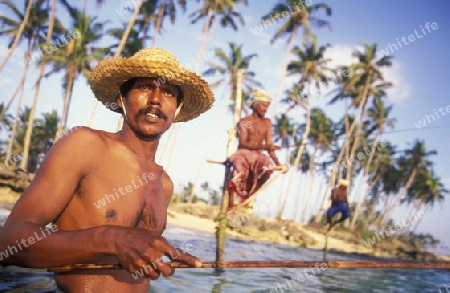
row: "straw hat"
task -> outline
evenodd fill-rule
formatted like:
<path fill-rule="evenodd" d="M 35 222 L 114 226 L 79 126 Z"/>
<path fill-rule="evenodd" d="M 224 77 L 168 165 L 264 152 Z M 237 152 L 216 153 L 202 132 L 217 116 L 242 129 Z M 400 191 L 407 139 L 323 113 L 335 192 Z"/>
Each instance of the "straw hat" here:
<path fill-rule="evenodd" d="M 251 94 L 252 98 L 252 99 L 249 104 L 251 108 L 254 104 L 258 103 L 263 102 L 271 102 L 271 98 L 269 94 L 262 90 L 256 90 Z"/>
<path fill-rule="evenodd" d="M 340 179 L 338 183 L 338 185 L 348 186 L 349 182 L 348 180 L 344 179 Z"/>
<path fill-rule="evenodd" d="M 119 57 L 115 57 L 101 61 L 91 73 L 90 78 L 90 86 L 96 98 L 104 104 L 115 102 L 118 96 L 120 87 L 122 84 L 132 78 L 141 77 L 148 77 L 157 78 L 160 83 L 168 82 L 171 84 L 179 86 L 183 94 L 183 102 L 180 112 L 173 122 L 184 122 L 195 118 L 210 108 L 215 100 L 214 96 L 207 82 L 193 72 L 185 68 L 180 66 L 179 62 L 173 54 L 163 49 L 157 48 L 146 48 L 140 50 L 131 57 L 127 58 Z M 116 112 L 120 112 L 120 108 L 116 108 L 107 107 Z"/>

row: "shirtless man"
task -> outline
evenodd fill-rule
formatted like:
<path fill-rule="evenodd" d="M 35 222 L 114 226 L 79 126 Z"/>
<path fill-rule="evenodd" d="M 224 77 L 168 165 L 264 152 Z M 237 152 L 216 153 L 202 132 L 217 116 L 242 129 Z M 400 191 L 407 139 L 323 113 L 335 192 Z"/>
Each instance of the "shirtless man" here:
<path fill-rule="evenodd" d="M 96 270 L 81 270 L 54 274 L 59 290 L 67 292 L 149 292 L 150 280 L 174 274 L 172 266 L 164 262 L 164 256 L 194 266 L 202 265 L 200 260 L 172 246 L 161 236 L 165 228 L 168 206 L 173 190 L 173 183 L 163 168 L 155 163 L 155 155 L 161 135 L 175 122 L 183 122 L 194 118 L 210 108 L 214 100 L 213 94 L 205 81 L 193 73 L 179 66 L 178 60 L 170 53 L 163 49 L 141 49 L 131 58 L 113 58 L 100 62 L 91 74 L 90 83 L 96 98 L 106 105 L 112 105 L 111 110 L 123 113 L 124 121 L 121 131 L 112 133 L 82 127 L 72 131 L 57 142 L 47 155 L 32 183 L 19 199 L 0 233 L 0 251 L 16 246 L 23 239 L 29 239 L 51 222 L 57 227 L 48 237 L 38 239 L 2 261 L 2 265 L 15 265 L 37 268 L 46 268 L 81 263 L 120 264 L 124 269 Z M 130 273 L 143 271 L 145 278 L 137 278 Z"/>
<path fill-rule="evenodd" d="M 239 143 L 237 152 L 228 159 L 233 165 L 232 181 L 230 181 L 231 187 L 236 189 L 236 193 L 244 200 L 254 193 L 269 179 L 270 175 L 264 168 L 271 166 L 271 159 L 277 167 L 281 165 L 274 151 L 282 148 L 272 144 L 272 124 L 270 119 L 264 117 L 270 105 L 271 100 L 268 94 L 261 90 L 258 90 L 252 93 L 252 99 L 250 103 L 253 113 L 249 116 L 242 119 L 238 125 L 238 137 Z M 230 192 L 229 207 L 233 206 L 233 192 Z M 266 156 L 262 151 L 267 151 L 270 157 Z"/>
<path fill-rule="evenodd" d="M 327 212 L 327 222 L 329 225 L 328 232 L 338 223 L 342 222 L 347 219 L 350 215 L 350 211 L 348 205 L 348 196 L 347 192 L 348 180 L 344 179 L 340 179 L 338 185 L 338 186 L 333 189 L 331 193 L 331 199 L 332 203 L 330 207 Z M 335 222 L 332 222 L 333 217 L 339 212 L 341 213 L 340 219 Z"/>

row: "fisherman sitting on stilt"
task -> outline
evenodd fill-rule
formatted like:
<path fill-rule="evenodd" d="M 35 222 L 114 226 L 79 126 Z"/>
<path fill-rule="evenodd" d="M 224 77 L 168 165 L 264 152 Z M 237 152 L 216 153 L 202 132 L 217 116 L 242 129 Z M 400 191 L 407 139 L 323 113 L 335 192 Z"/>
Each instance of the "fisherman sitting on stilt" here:
<path fill-rule="evenodd" d="M 347 187 L 349 183 L 348 180 L 340 179 L 337 187 L 334 188 L 331 193 L 331 199 L 332 203 L 330 208 L 327 211 L 327 222 L 329 226 L 327 231 L 330 231 L 336 224 L 344 221 L 350 216 L 350 212 L 348 204 L 348 200 Z M 339 212 L 342 214 L 339 220 L 332 222 L 333 217 Z"/>
<path fill-rule="evenodd" d="M 252 114 L 240 120 L 237 126 L 239 143 L 237 151 L 227 160 L 232 164 L 233 171 L 226 187 L 230 190 L 229 208 L 232 208 L 237 203 L 234 198 L 234 194 L 238 195 L 242 202 L 246 200 L 262 186 L 269 178 L 273 170 L 270 169 L 272 159 L 276 166 L 280 166 L 280 163 L 275 153 L 275 150 L 280 150 L 282 146 L 275 146 L 272 142 L 272 124 L 270 118 L 264 118 L 271 101 L 270 95 L 261 90 L 257 90 L 252 93 L 252 99 L 249 105 L 253 111 Z M 262 152 L 267 150 L 270 158 Z M 282 170 L 286 172 L 287 168 Z"/>

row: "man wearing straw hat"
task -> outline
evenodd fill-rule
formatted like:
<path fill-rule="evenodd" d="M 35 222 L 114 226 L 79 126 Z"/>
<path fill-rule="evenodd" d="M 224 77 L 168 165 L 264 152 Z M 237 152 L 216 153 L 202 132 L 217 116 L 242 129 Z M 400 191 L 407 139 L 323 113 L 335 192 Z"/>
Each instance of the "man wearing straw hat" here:
<path fill-rule="evenodd" d="M 253 111 L 251 115 L 242 119 L 238 125 L 238 137 L 239 143 L 237 152 L 232 155 L 228 160 L 233 166 L 232 178 L 229 182 L 228 185 L 231 190 L 230 194 L 229 207 L 233 207 L 234 203 L 233 194 L 236 193 L 242 200 L 246 199 L 258 190 L 270 177 L 270 173 L 265 170 L 274 162 L 277 167 L 281 165 L 274 151 L 282 148 L 279 146 L 275 146 L 272 141 L 272 125 L 271 120 L 264 117 L 270 105 L 271 99 L 267 93 L 261 90 L 257 90 L 252 93 L 252 98 L 249 104 Z M 264 151 L 268 151 L 269 157 L 265 155 Z"/>
<path fill-rule="evenodd" d="M 328 231 L 330 231 L 336 224 L 344 221 L 350 216 L 350 212 L 348 204 L 348 198 L 347 189 L 349 182 L 345 179 L 339 179 L 338 186 L 333 189 L 331 193 L 331 202 L 332 200 L 331 206 L 327 211 L 327 222 L 329 225 Z M 339 212 L 341 213 L 341 217 L 336 221 L 332 223 L 333 217 Z"/>
<path fill-rule="evenodd" d="M 66 292 L 149 292 L 149 278 L 156 279 L 161 275 L 169 276 L 174 273 L 173 267 L 166 262 L 170 259 L 197 267 L 202 264 L 199 259 L 171 245 L 161 236 L 165 228 L 168 206 L 173 190 L 173 183 L 163 168 L 155 163 L 155 156 L 161 136 L 175 122 L 184 122 L 195 118 L 210 108 L 214 101 L 214 96 L 206 81 L 192 72 L 180 66 L 178 60 L 169 52 L 162 49 L 149 48 L 141 50 L 128 59 L 120 57 L 104 60 L 91 72 L 90 85 L 96 98 L 115 112 L 123 113 L 124 121 L 122 129 L 116 133 L 112 133 L 81 127 L 71 132 L 57 142 L 47 155 L 34 180 L 18 201 L 11 213 L 0 234 L 0 251 L 10 250 L 23 239 L 30 239 L 50 223 L 58 228 L 52 233 L 47 233 L 45 238 L 36 239 L 26 247 L 22 246 L 2 261 L 1 265 L 15 265 L 38 268 L 46 268 L 77 264 L 119 264 L 119 269 L 80 270 L 56 274 L 57 287 Z"/>

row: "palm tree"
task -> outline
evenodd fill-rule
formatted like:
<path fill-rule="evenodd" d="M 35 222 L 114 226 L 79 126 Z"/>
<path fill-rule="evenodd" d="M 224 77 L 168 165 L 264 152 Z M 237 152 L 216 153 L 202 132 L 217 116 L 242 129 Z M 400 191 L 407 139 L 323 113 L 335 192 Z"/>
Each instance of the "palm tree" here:
<path fill-rule="evenodd" d="M 358 62 L 352 64 L 348 67 L 339 68 L 338 72 L 343 71 L 349 74 L 337 75 L 337 80 L 340 86 L 331 100 L 330 105 L 340 100 L 351 99 L 351 105 L 347 107 L 346 111 L 351 107 L 357 107 L 354 121 L 351 123 L 344 119 L 344 123 L 346 130 L 346 138 L 339 154 L 337 163 L 341 161 L 345 152 L 347 152 L 348 161 L 346 172 L 346 176 L 350 183 L 354 174 L 352 171 L 352 160 L 355 156 L 356 150 L 360 142 L 364 118 L 367 112 L 368 97 L 381 98 L 385 96 L 385 90 L 391 86 L 391 83 L 385 81 L 380 68 L 392 66 L 391 56 L 387 56 L 377 59 L 376 48 L 376 44 L 369 45 L 363 42 L 363 51 L 355 50 L 352 55 L 358 59 Z M 330 180 L 330 186 L 334 184 L 334 175 Z M 352 184 L 350 184 L 348 191 L 350 194 Z M 356 125 L 358 127 L 355 132 Z"/>
<path fill-rule="evenodd" d="M 314 111 L 311 118 L 311 129 L 310 138 L 311 140 L 321 137 L 320 147 L 323 151 L 323 155 L 328 152 L 327 159 L 323 161 L 319 164 L 319 170 L 322 174 L 325 180 L 328 180 L 328 185 L 324 184 L 326 186 L 319 197 L 318 211 L 313 222 L 318 223 L 322 221 L 323 215 L 321 211 L 326 209 L 329 198 L 330 191 L 334 185 L 336 176 L 338 169 L 341 164 L 337 159 L 341 149 L 339 142 L 345 131 L 342 130 L 343 121 L 347 118 L 343 118 L 336 123 L 324 116 L 320 112 Z M 321 130 L 317 133 L 314 133 L 318 130 Z M 331 174 L 327 173 L 331 170 Z M 348 119 L 352 119 L 350 116 Z"/>
<path fill-rule="evenodd" d="M 214 189 L 209 191 L 211 205 L 215 205 L 214 206 L 220 205 L 220 200 L 219 191 L 218 191 Z"/>
<path fill-rule="evenodd" d="M 283 180 L 281 189 L 284 196 L 280 196 L 279 200 L 280 206 L 277 213 L 276 219 L 281 220 L 283 219 L 283 214 L 285 210 L 287 202 L 289 197 L 292 184 L 292 177 L 296 175 L 295 172 L 299 171 L 302 173 L 299 175 L 307 175 L 308 172 L 311 165 L 311 155 L 307 149 L 303 149 L 303 153 L 301 156 L 300 164 L 297 165 L 295 169 L 293 169 L 291 176 L 289 179 L 288 186 L 286 192 L 283 192 L 284 188 L 283 189 L 284 182 Z M 298 149 L 295 149 L 292 154 L 292 158 L 291 156 L 288 161 L 292 166 L 292 163 L 298 155 Z M 302 190 L 297 198 L 297 202 L 299 202 L 299 197 L 303 194 Z M 300 183 L 303 183 L 303 176 L 300 176 Z M 306 184 L 300 184 L 300 186 L 304 186 Z M 296 219 L 296 213 L 293 218 Z M 300 208 L 296 209 L 299 210 Z"/>
<path fill-rule="evenodd" d="M 291 137 L 294 133 L 295 129 L 292 119 L 293 118 L 288 117 L 285 113 L 276 118 L 273 128 L 274 141 L 277 142 L 281 141 L 281 146 L 287 149 L 287 151 L 290 146 L 291 142 Z M 289 160 L 287 157 L 287 161 Z"/>
<path fill-rule="evenodd" d="M 385 96 L 385 90 L 391 86 L 391 83 L 384 81 L 384 77 L 381 71 L 382 68 L 392 66 L 392 56 L 384 56 L 378 60 L 376 52 L 377 44 L 368 45 L 365 41 L 363 44 L 364 47 L 362 52 L 358 50 L 354 51 L 353 56 L 358 58 L 358 62 L 351 65 L 349 70 L 353 73 L 348 83 L 343 88 L 351 88 L 353 92 L 359 93 L 352 102 L 353 105 L 358 105 L 358 112 L 355 120 L 347 133 L 347 137 L 353 136 L 354 138 L 358 138 L 360 136 L 367 109 L 367 104 L 369 96 L 380 98 Z M 354 156 L 355 151 L 358 146 L 358 140 L 356 139 L 355 143 L 350 151 L 350 159 Z M 347 172 L 347 179 L 351 180 L 351 165 L 349 165 Z M 355 126 L 358 125 L 358 129 L 354 132 Z"/>
<path fill-rule="evenodd" d="M 188 202 L 190 197 L 191 197 L 191 194 L 194 194 L 193 197 L 195 197 L 194 191 L 194 185 L 192 182 L 188 182 L 186 186 L 183 186 L 183 191 L 181 197 L 181 202 L 185 202 L 184 203 Z"/>
<path fill-rule="evenodd" d="M 44 76 L 45 64 L 41 62 L 38 78 L 36 82 L 35 88 L 35 92 L 29 117 L 27 129 L 24 139 L 24 148 L 23 155 L 20 167 L 24 170 L 28 170 L 28 162 L 30 146 L 31 139 L 33 127 L 33 122 L 36 110 L 38 98 L 40 90 L 41 81 Z M 52 0 L 50 16 L 49 17 L 49 22 L 46 39 L 46 46 L 50 45 L 51 39 L 53 33 L 53 29 L 55 21 L 55 12 L 56 8 L 57 0 Z"/>
<path fill-rule="evenodd" d="M 407 194 L 407 197 L 404 202 L 408 203 L 408 204 L 413 206 L 414 209 L 419 210 L 425 205 L 433 205 L 437 202 L 442 201 L 444 198 L 443 194 L 448 192 L 445 188 L 439 177 L 437 177 L 433 169 L 429 169 L 421 168 L 417 174 L 416 179 Z"/>
<path fill-rule="evenodd" d="M 375 132 L 375 137 L 372 142 L 370 152 L 364 168 L 364 172 L 362 180 L 369 180 L 368 176 L 371 169 L 370 167 L 372 163 L 375 156 L 376 151 L 378 151 L 378 147 L 379 141 L 386 127 L 393 128 L 396 118 L 389 118 L 389 115 L 392 110 L 392 105 L 385 107 L 384 103 L 382 99 L 373 99 L 372 107 L 368 109 L 367 116 L 371 119 L 372 125 L 369 131 L 367 136 L 374 132 Z M 350 224 L 350 229 L 354 231 L 355 227 L 356 219 L 359 218 L 360 209 L 366 197 L 370 191 L 370 188 L 366 188 L 366 192 L 360 192 L 360 197 L 356 199 L 356 203 L 355 208 Z M 372 185 L 370 181 L 367 181 L 368 185 L 371 186 Z M 370 123 L 369 121 L 366 123 Z"/>
<path fill-rule="evenodd" d="M 176 18 L 176 3 L 182 8 L 183 12 L 187 11 L 186 10 L 186 0 L 178 0 L 175 2 L 174 0 L 160 0 L 158 7 L 157 13 L 157 17 L 154 24 L 155 30 L 153 35 L 151 47 L 154 47 L 156 39 L 159 34 L 162 27 L 163 27 L 163 23 L 164 17 L 169 16 L 172 26 L 175 22 Z M 147 4 L 143 4 L 144 11 Z M 146 30 L 143 31 L 146 32 Z"/>
<path fill-rule="evenodd" d="M 238 89 L 242 85 L 245 92 L 250 92 L 253 86 L 261 86 L 261 84 L 254 80 L 255 73 L 249 70 L 251 60 L 258 55 L 252 54 L 245 56 L 242 51 L 242 45 L 239 46 L 233 43 L 229 43 L 230 51 L 228 55 L 220 48 L 215 49 L 216 57 L 220 60 L 222 64 L 212 63 L 214 62 L 208 62 L 209 68 L 202 74 L 205 76 L 211 76 L 217 73 L 221 74 L 223 76 L 229 77 L 228 80 L 224 77 L 213 83 L 211 86 L 216 86 L 226 83 L 226 86 L 231 88 L 229 99 L 234 105 L 236 102 L 236 97 L 238 93 Z M 193 183 L 194 187 L 192 192 L 195 192 L 195 188 L 198 182 L 201 169 L 202 169 L 203 163 L 199 167 L 196 178 Z M 234 115 L 240 116 L 241 112 Z M 237 81 L 240 77 L 241 81 Z M 241 106 L 243 99 L 241 99 Z M 205 158 L 202 162 L 203 162 L 207 159 Z M 238 78 L 239 73 L 241 76 Z"/>
<path fill-rule="evenodd" d="M 318 149 L 324 154 L 332 149 L 332 143 L 335 138 L 335 123 L 326 114 L 322 109 L 318 108 L 314 108 L 311 112 L 311 127 L 309 137 L 311 144 L 314 148 Z"/>
<path fill-rule="evenodd" d="M 244 55 L 242 51 L 242 45 L 238 45 L 233 43 L 229 43 L 230 52 L 227 54 L 220 48 L 215 49 L 215 55 L 221 63 L 207 62 L 209 68 L 203 72 L 203 76 L 207 77 L 209 76 L 213 76 L 217 73 L 222 74 L 222 78 L 212 83 L 211 82 L 211 87 L 215 87 L 224 84 L 231 89 L 229 99 L 233 104 L 235 101 L 237 84 L 236 83 L 238 70 L 242 69 L 242 81 L 243 89 L 246 93 L 251 92 L 254 87 L 263 87 L 260 83 L 254 79 L 256 73 L 255 73 L 249 69 L 251 60 L 257 56 L 257 54 Z"/>
<path fill-rule="evenodd" d="M 367 194 L 364 198 L 364 203 L 363 205 L 366 209 L 367 214 L 365 216 L 367 225 L 374 221 L 374 216 L 376 213 L 376 206 L 380 204 L 382 200 L 381 195 L 383 193 L 397 193 L 399 188 L 397 182 L 400 178 L 400 173 L 398 169 L 396 156 L 397 152 L 396 148 L 392 144 L 388 143 L 385 146 L 377 151 L 377 155 L 374 159 L 374 164 L 369 165 Z M 377 218 L 382 219 L 383 213 L 379 213 Z"/>
<path fill-rule="evenodd" d="M 203 58 L 203 56 L 208 47 L 208 43 L 217 22 L 219 20 L 222 27 L 231 26 L 237 32 L 237 27 L 236 20 L 244 26 L 244 17 L 238 12 L 234 11 L 236 5 L 242 3 L 247 5 L 248 1 L 246 0 L 202 0 L 201 8 L 193 12 L 190 16 L 192 19 L 191 23 L 194 24 L 198 21 L 205 18 L 205 22 L 202 30 L 203 38 L 195 68 L 196 72 L 198 71 Z"/>
<path fill-rule="evenodd" d="M 291 56 L 291 51 L 300 28 L 303 27 L 304 41 L 305 43 L 313 41 L 314 37 L 311 31 L 310 23 L 319 28 L 330 27 L 328 21 L 315 17 L 313 14 L 321 10 L 325 10 L 327 16 L 331 16 L 331 9 L 328 5 L 320 3 L 308 6 L 299 6 L 298 0 L 283 0 L 274 6 L 271 12 L 263 16 L 261 20 L 266 24 L 268 22 L 271 27 L 273 25 L 275 16 L 279 16 L 287 11 L 291 11 L 292 7 L 296 7 L 296 12 L 290 14 L 290 16 L 277 30 L 270 42 L 272 45 L 275 41 L 283 36 L 288 36 L 288 41 L 285 60 L 283 66 L 283 72 L 276 98 L 275 100 L 274 115 L 276 115 L 276 111 L 286 76 L 287 67 Z"/>
<path fill-rule="evenodd" d="M 317 49 L 317 45 L 315 41 L 304 46 L 304 51 L 298 47 L 293 48 L 293 54 L 298 58 L 290 63 L 287 68 L 289 75 L 300 75 L 299 85 L 305 92 L 305 100 L 300 102 L 300 103 L 306 114 L 306 121 L 301 143 L 299 146 L 299 151 L 297 152 L 297 156 L 294 162 L 294 167 L 298 166 L 300 156 L 303 152 L 310 129 L 310 114 L 311 116 L 310 107 L 310 93 L 311 85 L 315 84 L 320 91 L 320 84 L 328 84 L 328 78 L 326 75 L 327 72 L 332 70 L 325 65 L 331 59 L 325 59 L 323 55 L 328 46 L 322 46 Z"/>
<path fill-rule="evenodd" d="M 134 25 L 138 15 L 140 9 L 143 2 L 139 0 L 137 5 L 135 5 L 135 9 L 126 27 L 121 40 L 117 47 L 117 49 L 114 54 L 114 57 L 120 56 L 120 55 L 124 48 L 127 40 L 129 36 L 131 29 Z M 91 125 L 99 104 L 99 100 L 96 100 L 93 108 L 90 115 L 89 122 L 87 123 L 87 127 Z M 102 4 L 106 1 L 102 0 L 97 0 L 97 4 Z"/>
<path fill-rule="evenodd" d="M 43 33 L 46 29 L 47 13 L 48 8 L 44 6 L 47 2 L 44 0 L 38 0 L 31 6 L 32 1 L 28 1 L 28 5 L 31 5 L 29 11 L 24 13 L 29 15 L 23 15 L 15 5 L 8 1 L 3 2 L 13 13 L 18 20 L 16 20 L 2 16 L 1 19 L 3 23 L 8 25 L 8 28 L 0 32 L 0 35 L 6 34 L 8 35 L 17 33 L 27 40 L 27 50 L 24 57 L 24 61 L 22 62 L 23 72 L 18 85 L 7 105 L 3 110 L 1 116 L 3 116 L 9 106 L 15 98 L 20 88 L 21 91 L 20 96 L 20 100 L 18 103 L 18 112 L 22 101 L 23 89 L 25 82 L 30 62 L 36 58 L 31 54 L 43 40 Z M 11 147 L 14 139 L 17 126 L 17 119 L 16 119 L 11 132 L 11 141 L 8 148 L 8 152 L 11 152 Z M 21 167 L 24 166 L 26 171 L 26 162 L 22 158 Z M 30 127 L 32 127 L 32 121 L 33 117 L 29 116 L 30 120 Z M 28 159 L 28 151 L 24 154 L 27 161 Z M 26 23 L 23 22 L 27 19 Z"/>
<path fill-rule="evenodd" d="M 16 112 L 11 130 L 10 136 L 7 148 L 6 157 L 6 158 L 10 158 L 12 156 L 14 143 L 16 143 L 16 133 L 19 126 L 20 121 L 18 120 L 22 117 L 20 117 L 20 111 L 22 103 L 23 96 L 24 90 L 24 86 L 22 85 L 21 89 L 18 103 L 16 108 Z M 22 119 L 23 123 L 25 122 L 25 119 Z"/>
<path fill-rule="evenodd" d="M 65 88 L 64 105 L 55 140 L 56 142 L 62 134 L 62 130 L 66 128 L 73 88 L 75 79 L 81 74 L 88 80 L 90 74 L 92 61 L 103 59 L 104 48 L 96 48 L 91 45 L 97 42 L 102 38 L 104 23 L 96 22 L 96 17 L 91 18 L 80 12 L 73 11 L 72 16 L 74 19 L 74 32 L 81 37 L 71 39 L 67 45 L 56 50 L 53 55 L 45 56 L 40 61 L 52 64 L 52 69 L 46 76 L 57 72 L 64 71 L 63 85 Z"/>
<path fill-rule="evenodd" d="M 311 159 L 309 173 L 310 178 L 309 181 L 309 185 L 308 198 L 305 205 L 305 209 L 303 213 L 304 216 L 303 221 L 305 221 L 309 218 L 311 201 L 315 198 L 314 193 L 316 166 L 316 161 L 332 150 L 332 144 L 335 137 L 335 125 L 331 118 L 329 118 L 321 108 L 314 108 L 311 112 L 311 123 L 309 137 L 310 144 L 313 150 L 313 154 Z M 319 205 L 319 209 L 325 204 L 326 198 L 325 196 Z M 304 124 L 302 128 L 307 127 Z M 324 167 L 321 172 L 325 171 Z"/>
<path fill-rule="evenodd" d="M 154 0 L 143 3 L 139 13 L 136 18 L 135 24 L 133 26 L 137 26 L 136 33 L 142 33 L 143 47 L 144 47 L 146 41 L 151 38 L 149 35 L 151 25 L 156 23 L 159 18 L 157 12 L 158 0 Z M 164 7 L 162 13 L 164 16 Z M 161 19 L 162 22 L 162 16 Z"/>
<path fill-rule="evenodd" d="M 135 28 L 130 30 L 130 33 L 127 41 L 125 44 L 121 53 L 125 57 L 130 57 L 138 51 L 144 47 L 145 41 L 150 38 L 148 37 L 145 39 L 140 36 L 140 32 L 136 26 Z M 112 51 L 116 49 L 119 45 L 122 39 L 123 32 L 127 25 L 124 22 L 123 27 L 125 28 L 114 28 L 107 30 L 107 34 L 111 36 L 117 40 L 117 43 L 115 43 L 108 48 Z"/>
<path fill-rule="evenodd" d="M 427 208 L 431 208 L 437 202 L 441 203 L 445 200 L 445 195 L 449 193 L 449 190 L 446 189 L 441 181 L 441 179 L 434 174 L 433 170 L 422 169 L 422 170 L 418 172 L 417 177 L 408 195 L 407 202 L 410 203 L 414 203 L 414 207 L 417 211 L 421 210 L 424 205 Z M 423 218 L 419 218 L 410 229 L 412 231 L 416 230 L 418 226 Z"/>
<path fill-rule="evenodd" d="M 0 120 L 0 130 L 6 131 L 11 129 L 11 128 L 13 117 L 11 114 L 7 114 L 6 112 L 6 115 L 4 115 L 2 120 Z M 0 103 L 0 112 L 4 112 L 3 111 L 5 107 L 4 103 Z"/>
<path fill-rule="evenodd" d="M 416 140 L 410 149 L 406 149 L 403 155 L 398 159 L 399 173 L 396 184 L 400 185 L 398 194 L 392 198 L 388 206 L 387 204 L 386 220 L 390 217 L 399 204 L 406 199 L 407 194 L 413 184 L 417 176 L 417 174 L 430 167 L 432 163 L 429 159 L 430 156 L 438 154 L 435 150 L 427 151 L 425 145 L 424 141 Z M 395 176 L 390 175 L 393 179 Z"/>
<path fill-rule="evenodd" d="M 15 21 L 4 16 L 0 16 L 0 20 L 2 24 L 7 24 L 12 27 L 17 27 L 17 31 L 13 29 L 15 37 L 8 47 L 10 48 L 7 54 L 3 60 L 0 65 L 0 72 L 5 64 L 12 54 L 16 48 L 20 41 L 26 25 L 29 24 L 29 17 L 31 12 L 33 1 L 29 0 L 26 5 L 25 14 L 24 12 L 23 16 L 19 9 L 17 9 L 16 5 L 10 1 L 5 0 L 1 2 L 8 7 L 18 16 L 19 16 L 20 22 Z"/>
<path fill-rule="evenodd" d="M 0 21 L 2 26 L 7 26 L 7 28 L 0 31 L 0 36 L 4 35 L 11 36 L 10 46 L 12 46 L 10 52 L 23 40 L 27 40 L 27 49 L 24 55 L 24 59 L 21 63 L 23 69 L 21 77 L 17 86 L 9 100 L 0 115 L 0 120 L 2 120 L 4 115 L 11 105 L 20 89 L 25 82 L 30 62 L 37 58 L 35 57 L 41 55 L 37 52 L 32 56 L 32 51 L 36 49 L 38 44 L 44 42 L 43 34 L 46 29 L 45 23 L 47 22 L 47 9 L 44 8 L 45 0 L 39 0 L 32 6 L 33 1 L 28 1 L 27 11 L 23 14 L 18 7 L 13 3 L 9 1 L 5 1 L 1 2 L 11 11 L 12 16 L 0 16 Z"/>
<path fill-rule="evenodd" d="M 302 138 L 299 144 L 296 156 L 293 163 L 294 170 L 296 170 L 304 150 L 310 129 L 310 117 L 311 113 L 310 108 L 310 95 L 311 85 L 315 84 L 320 91 L 320 84 L 327 84 L 328 78 L 325 73 L 331 70 L 325 65 L 330 59 L 324 59 L 323 55 L 328 46 L 322 46 L 318 48 L 315 40 L 314 42 L 304 45 L 303 50 L 298 47 L 293 48 L 293 53 L 298 59 L 291 61 L 287 68 L 289 75 L 300 75 L 298 85 L 304 94 L 303 98 L 296 101 L 298 105 L 300 105 L 305 112 L 306 120 L 305 126 L 303 130 Z M 292 175 L 289 181 L 287 194 L 289 194 L 292 180 Z"/>
<path fill-rule="evenodd" d="M 33 131 L 30 141 L 30 146 L 29 150 L 30 158 L 24 170 L 27 170 L 32 173 L 36 171 L 40 163 L 40 159 L 49 151 L 53 144 L 57 129 L 58 116 L 56 110 L 51 111 L 53 112 L 42 114 L 42 118 L 33 119 L 31 127 Z M 30 127 L 26 121 L 30 121 L 30 116 L 33 109 L 26 107 L 23 112 L 20 120 L 21 122 L 17 130 L 16 137 L 16 144 L 15 146 L 16 152 L 24 152 L 25 146 L 25 138 Z M 21 164 L 21 169 L 22 167 L 23 157 L 22 155 Z"/>

